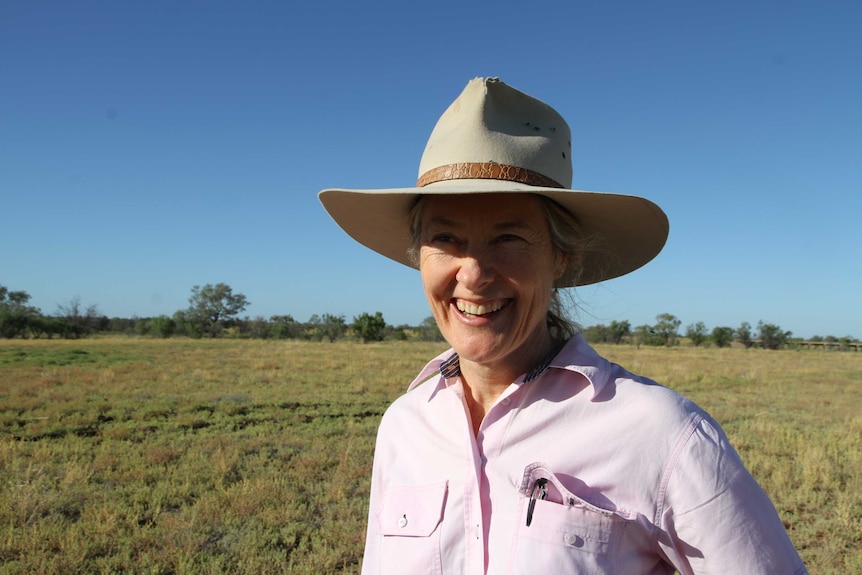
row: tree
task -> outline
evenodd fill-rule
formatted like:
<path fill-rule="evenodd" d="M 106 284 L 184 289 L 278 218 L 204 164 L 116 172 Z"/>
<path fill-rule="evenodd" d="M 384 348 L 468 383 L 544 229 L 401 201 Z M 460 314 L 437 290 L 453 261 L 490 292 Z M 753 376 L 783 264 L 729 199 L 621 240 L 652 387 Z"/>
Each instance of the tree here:
<path fill-rule="evenodd" d="M 377 311 L 374 316 L 364 312 L 359 316 L 353 318 L 353 322 L 350 327 L 359 335 L 363 342 L 376 341 L 382 341 L 385 335 L 386 323 L 381 312 Z"/>
<path fill-rule="evenodd" d="M 657 323 L 653 326 L 653 331 L 658 338 L 662 341 L 663 345 L 670 346 L 675 345 L 678 335 L 677 330 L 682 322 L 673 315 L 668 313 L 664 313 L 656 316 Z"/>
<path fill-rule="evenodd" d="M 439 342 L 444 340 L 441 332 L 433 316 L 428 316 L 422 321 L 418 327 L 419 334 L 421 341 L 428 341 Z"/>
<path fill-rule="evenodd" d="M 128 318 L 114 317 L 110 319 L 110 328 L 112 333 L 130 335 L 133 333 L 137 333 L 137 324 L 144 320 L 135 316 Z"/>
<path fill-rule="evenodd" d="M 736 337 L 739 342 L 743 344 L 746 349 L 752 347 L 754 343 L 752 337 L 750 324 L 747 322 L 742 322 L 739 327 L 736 331 Z"/>
<path fill-rule="evenodd" d="M 593 344 L 598 343 L 606 343 L 609 339 L 609 334 L 608 327 L 603 324 L 596 325 L 590 326 L 583 328 L 581 332 L 583 336 L 588 342 Z"/>
<path fill-rule="evenodd" d="M 715 346 L 721 348 L 730 346 L 733 339 L 734 330 L 729 327 L 714 327 L 709 338 Z"/>
<path fill-rule="evenodd" d="M 188 314 L 187 310 L 177 310 L 172 317 L 176 325 L 176 329 L 175 333 L 178 335 L 183 335 L 196 338 L 200 338 L 202 335 L 197 329 L 196 325 L 189 322 Z"/>
<path fill-rule="evenodd" d="M 784 332 L 778 325 L 764 323 L 761 319 L 758 324 L 758 330 L 761 347 L 765 349 L 776 350 L 784 346 L 792 335 L 790 331 Z"/>
<path fill-rule="evenodd" d="M 62 326 L 62 334 L 64 338 L 76 339 L 90 333 L 97 321 L 99 316 L 96 305 L 89 305 L 86 310 L 82 309 L 81 298 L 75 295 L 68 303 L 58 305 L 58 309 L 57 314 Z"/>
<path fill-rule="evenodd" d="M 290 314 L 286 315 L 275 315 L 268 318 L 272 325 L 272 337 L 279 339 L 294 339 L 300 336 L 302 328 L 301 324 L 295 320 Z"/>
<path fill-rule="evenodd" d="M 347 327 L 345 316 L 343 315 L 323 314 L 321 321 L 321 334 L 323 338 L 328 338 L 330 342 L 333 342 L 340 338 L 345 334 Z"/>
<path fill-rule="evenodd" d="M 48 317 L 40 315 L 31 319 L 28 327 L 34 338 L 38 339 L 44 336 L 51 340 L 54 335 L 61 336 L 64 332 L 64 325 L 61 319 L 54 317 Z"/>
<path fill-rule="evenodd" d="M 408 324 L 403 324 L 398 326 L 387 326 L 386 330 L 386 337 L 396 341 L 407 341 L 408 337 L 407 333 L 412 329 Z"/>
<path fill-rule="evenodd" d="M 327 338 L 331 343 L 343 336 L 347 328 L 345 317 L 342 315 L 325 314 L 321 317 L 314 313 L 310 318 L 308 323 L 311 338 L 317 341 L 321 341 Z"/>
<path fill-rule="evenodd" d="M 41 314 L 40 309 L 27 305 L 31 297 L 26 291 L 10 291 L 4 286 L 0 285 L 0 336 L 7 338 L 25 337 L 28 330 L 35 334 L 40 332 L 40 322 Z"/>
<path fill-rule="evenodd" d="M 192 335 L 198 337 L 205 335 L 215 338 L 234 317 L 246 309 L 249 303 L 245 295 L 240 293 L 234 294 L 232 288 L 224 283 L 213 284 L 207 284 L 202 287 L 196 285 L 191 289 L 192 294 L 189 299 L 190 306 L 186 311 L 183 317 L 186 329 Z"/>
<path fill-rule="evenodd" d="M 707 340 L 707 328 L 703 322 L 700 321 L 693 324 L 688 325 L 686 329 L 686 336 L 697 348 Z"/>
<path fill-rule="evenodd" d="M 273 325 L 262 316 L 256 316 L 253 318 L 246 317 L 235 322 L 240 336 L 257 339 L 268 339 L 273 336 Z"/>
<path fill-rule="evenodd" d="M 150 320 L 150 332 L 154 335 L 163 338 L 170 338 L 175 332 L 177 326 L 175 320 L 165 315 L 160 315 Z"/>
<path fill-rule="evenodd" d="M 659 346 L 664 344 L 663 338 L 656 334 L 653 327 L 645 324 L 636 327 L 633 333 L 634 340 L 638 348 L 642 345 Z"/>
<path fill-rule="evenodd" d="M 148 318 L 139 318 L 135 323 L 134 330 L 135 334 L 139 336 L 147 336 L 151 334 L 152 330 L 152 320 Z"/>
<path fill-rule="evenodd" d="M 631 334 L 631 326 L 629 321 L 625 320 L 623 321 L 612 321 L 609 327 L 601 324 L 588 327 L 582 330 L 582 334 L 589 343 L 607 343 L 620 344 L 625 337 Z"/>
<path fill-rule="evenodd" d="M 616 344 L 620 344 L 625 337 L 631 334 L 631 326 L 629 321 L 624 320 L 622 321 L 612 321 L 608 329 L 608 334 L 612 343 Z"/>

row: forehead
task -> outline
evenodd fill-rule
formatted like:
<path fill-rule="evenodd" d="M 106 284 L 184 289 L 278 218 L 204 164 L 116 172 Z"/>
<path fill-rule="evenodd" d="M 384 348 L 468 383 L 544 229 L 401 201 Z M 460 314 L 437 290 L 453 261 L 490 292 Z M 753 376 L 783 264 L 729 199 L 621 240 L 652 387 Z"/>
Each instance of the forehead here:
<path fill-rule="evenodd" d="M 530 194 L 516 194 L 484 193 L 482 194 L 456 195 L 428 195 L 423 199 L 422 218 L 423 226 L 438 224 L 445 225 L 489 227 L 487 228 L 513 227 L 546 228 L 547 224 L 541 201 L 537 196 Z"/>

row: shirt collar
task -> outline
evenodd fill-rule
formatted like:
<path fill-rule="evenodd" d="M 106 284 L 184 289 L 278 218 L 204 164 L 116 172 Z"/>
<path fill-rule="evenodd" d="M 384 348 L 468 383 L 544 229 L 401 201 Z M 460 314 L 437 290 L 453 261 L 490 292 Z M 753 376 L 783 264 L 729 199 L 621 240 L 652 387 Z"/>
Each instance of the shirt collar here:
<path fill-rule="evenodd" d="M 581 334 L 577 334 L 568 341 L 560 352 L 551 363 L 550 368 L 565 370 L 577 373 L 585 377 L 593 389 L 592 401 L 598 401 L 601 393 L 606 388 L 612 373 L 613 364 L 596 352 L 586 341 Z"/>
<path fill-rule="evenodd" d="M 457 356 L 452 348 L 442 353 L 430 361 L 416 377 L 411 383 L 408 388 L 408 392 L 417 387 L 433 374 L 438 372 L 441 370 L 441 366 L 447 358 L 450 358 L 453 354 Z M 440 377 L 441 382 L 445 379 Z"/>
<path fill-rule="evenodd" d="M 584 339 L 580 334 L 576 334 L 564 344 L 562 348 L 548 356 L 545 360 L 525 376 L 522 383 L 527 383 L 534 380 L 550 369 L 560 369 L 579 373 L 587 379 L 593 388 L 593 400 L 597 397 L 605 387 L 610 373 L 610 362 L 600 356 Z M 451 379 L 460 375 L 459 355 L 451 348 L 430 361 L 411 383 L 407 391 L 412 390 L 428 379 L 432 375 L 439 372 L 441 376 L 435 389 L 446 385 L 446 379 Z"/>

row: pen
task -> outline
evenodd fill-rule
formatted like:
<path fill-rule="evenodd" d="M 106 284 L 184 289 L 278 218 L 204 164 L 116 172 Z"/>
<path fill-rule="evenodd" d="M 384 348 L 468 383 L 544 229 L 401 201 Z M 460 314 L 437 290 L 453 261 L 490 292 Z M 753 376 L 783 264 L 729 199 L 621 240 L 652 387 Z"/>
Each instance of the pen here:
<path fill-rule="evenodd" d="M 530 527 L 536 501 L 538 499 L 544 500 L 547 494 L 547 478 L 539 478 L 534 483 L 530 498 L 528 505 L 526 522 L 526 526 Z"/>

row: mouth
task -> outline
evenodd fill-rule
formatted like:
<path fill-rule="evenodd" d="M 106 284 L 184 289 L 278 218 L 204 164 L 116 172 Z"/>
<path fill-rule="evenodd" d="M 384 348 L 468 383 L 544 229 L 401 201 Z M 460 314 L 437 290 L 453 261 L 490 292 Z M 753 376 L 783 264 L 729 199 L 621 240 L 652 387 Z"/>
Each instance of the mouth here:
<path fill-rule="evenodd" d="M 489 315 L 499 311 L 507 306 L 512 301 L 509 299 L 500 299 L 495 301 L 483 304 L 477 304 L 461 300 L 454 300 L 455 307 L 463 314 L 468 317 L 481 317 Z"/>

